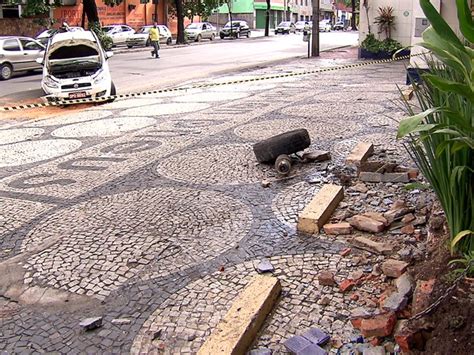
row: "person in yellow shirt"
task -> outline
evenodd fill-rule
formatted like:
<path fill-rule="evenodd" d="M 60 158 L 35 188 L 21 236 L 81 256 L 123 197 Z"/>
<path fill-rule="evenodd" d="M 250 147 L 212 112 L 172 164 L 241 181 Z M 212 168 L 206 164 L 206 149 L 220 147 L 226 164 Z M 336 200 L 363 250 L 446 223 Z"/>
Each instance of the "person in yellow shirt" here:
<path fill-rule="evenodd" d="M 160 48 L 159 43 L 160 37 L 159 30 L 157 26 L 157 23 L 155 22 L 153 27 L 150 29 L 149 33 L 149 37 L 152 47 L 153 45 L 152 57 L 154 54 L 156 58 L 159 58 L 159 54 L 158 52 Z"/>

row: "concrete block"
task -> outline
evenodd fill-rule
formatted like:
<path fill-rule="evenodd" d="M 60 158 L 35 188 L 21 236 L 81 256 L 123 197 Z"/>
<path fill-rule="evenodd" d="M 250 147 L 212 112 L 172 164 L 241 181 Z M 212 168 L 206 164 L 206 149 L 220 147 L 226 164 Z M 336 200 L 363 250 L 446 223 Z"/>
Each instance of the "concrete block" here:
<path fill-rule="evenodd" d="M 309 204 L 305 208 L 299 217 L 297 227 L 298 231 L 310 234 L 317 233 L 328 220 L 336 208 L 339 203 L 343 199 L 344 195 L 342 186 L 339 186 L 330 184 L 326 184 L 322 188 Z"/>
<path fill-rule="evenodd" d="M 406 172 L 401 172 L 399 173 L 386 173 L 382 175 L 382 182 L 401 183 L 406 183 L 410 181 L 409 174 Z"/>
<path fill-rule="evenodd" d="M 372 155 L 374 151 L 374 147 L 373 144 L 364 142 L 359 142 L 349 155 L 346 160 L 346 164 L 354 164 L 359 165 L 363 162 L 367 160 L 368 157 Z"/>
<path fill-rule="evenodd" d="M 233 354 L 231 355 L 244 354 L 252 343 L 256 335 L 268 314 L 272 309 L 281 291 L 281 285 L 279 280 L 275 277 L 260 275 L 256 275 L 240 294 L 233 304 L 228 312 L 199 350 L 197 355 Z"/>
<path fill-rule="evenodd" d="M 381 182 L 382 180 L 383 174 L 374 172 L 361 172 L 359 175 L 359 179 L 360 181 L 369 182 Z"/>

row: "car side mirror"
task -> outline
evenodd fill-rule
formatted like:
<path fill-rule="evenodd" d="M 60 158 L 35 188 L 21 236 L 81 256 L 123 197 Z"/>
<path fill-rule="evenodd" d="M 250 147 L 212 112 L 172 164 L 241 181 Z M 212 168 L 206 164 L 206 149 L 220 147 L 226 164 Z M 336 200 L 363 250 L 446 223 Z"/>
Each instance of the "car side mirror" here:
<path fill-rule="evenodd" d="M 113 51 L 107 51 L 105 54 L 106 59 L 107 59 L 111 58 L 114 54 Z"/>
<path fill-rule="evenodd" d="M 43 65 L 43 58 L 42 57 L 38 57 L 37 59 L 36 57 L 36 62 L 41 65 Z"/>

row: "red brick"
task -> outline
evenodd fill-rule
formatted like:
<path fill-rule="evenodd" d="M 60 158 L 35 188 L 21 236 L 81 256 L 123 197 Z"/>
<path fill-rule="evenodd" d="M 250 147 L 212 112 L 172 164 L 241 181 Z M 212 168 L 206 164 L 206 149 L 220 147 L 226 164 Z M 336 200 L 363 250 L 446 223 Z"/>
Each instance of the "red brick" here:
<path fill-rule="evenodd" d="M 385 275 L 391 277 L 396 278 L 402 275 L 406 270 L 409 264 L 405 262 L 397 260 L 391 259 L 389 259 L 382 264 L 382 270 Z"/>
<path fill-rule="evenodd" d="M 418 281 L 414 292 L 412 308 L 413 308 L 413 314 L 415 314 L 422 311 L 430 305 L 431 295 L 432 294 L 435 282 L 435 278 L 427 281 Z"/>
<path fill-rule="evenodd" d="M 341 222 L 343 223 L 325 224 L 323 228 L 326 234 L 330 235 L 347 234 L 351 234 L 352 232 L 352 228 L 350 224 L 346 222 Z"/>
<path fill-rule="evenodd" d="M 351 248 L 347 248 L 343 250 L 340 253 L 340 255 L 344 257 L 350 254 L 351 252 Z"/>
<path fill-rule="evenodd" d="M 408 353 L 414 350 L 424 350 L 425 340 L 421 331 L 422 330 L 414 330 L 409 327 L 407 320 L 402 320 L 397 323 L 394 336 L 395 341 L 400 347 L 403 352 Z"/>
<path fill-rule="evenodd" d="M 370 338 L 369 342 L 371 345 L 375 347 L 376 346 L 377 346 L 381 344 L 381 339 L 377 337 L 375 337 L 371 339 Z"/>
<path fill-rule="evenodd" d="M 326 286 L 334 286 L 335 284 L 334 275 L 332 272 L 328 271 L 323 271 L 319 273 L 318 276 L 319 285 Z"/>
<path fill-rule="evenodd" d="M 380 337 L 389 336 L 392 332 L 396 323 L 397 319 L 395 313 L 390 312 L 388 313 L 380 314 L 372 318 L 362 320 L 360 329 L 363 336 L 366 337 Z"/>
<path fill-rule="evenodd" d="M 415 220 L 417 218 L 411 213 L 410 213 L 406 215 L 402 218 L 402 222 L 406 224 L 407 224 Z"/>
<path fill-rule="evenodd" d="M 408 175 L 410 179 L 410 180 L 414 180 L 417 179 L 419 172 L 419 170 L 415 168 L 412 168 L 408 170 Z"/>
<path fill-rule="evenodd" d="M 359 295 L 357 293 L 353 293 L 355 294 L 351 295 L 350 299 L 353 301 L 357 301 L 359 299 Z"/>
<path fill-rule="evenodd" d="M 409 224 L 401 228 L 401 233 L 406 234 L 410 234 L 410 235 L 414 233 L 415 231 L 415 229 L 413 225 L 411 224 Z"/>
<path fill-rule="evenodd" d="M 339 286 L 340 291 L 343 293 L 350 291 L 355 285 L 355 282 L 352 280 L 347 279 L 343 281 L 342 281 Z"/>
<path fill-rule="evenodd" d="M 354 215 L 349 221 L 351 225 L 355 228 L 359 230 L 375 233 L 382 232 L 385 228 L 385 224 L 372 218 L 362 215 Z"/>

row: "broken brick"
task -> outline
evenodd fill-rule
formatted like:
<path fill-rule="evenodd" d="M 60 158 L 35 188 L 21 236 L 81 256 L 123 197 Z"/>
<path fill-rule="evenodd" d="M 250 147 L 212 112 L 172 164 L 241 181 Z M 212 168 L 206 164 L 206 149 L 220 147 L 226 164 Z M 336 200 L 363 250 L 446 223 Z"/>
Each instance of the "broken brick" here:
<path fill-rule="evenodd" d="M 405 183 L 409 182 L 409 180 L 408 173 L 404 172 L 402 173 L 386 173 L 382 175 L 382 182 L 386 182 L 397 183 L 397 182 L 401 183 Z"/>
<path fill-rule="evenodd" d="M 402 218 L 402 222 L 405 224 L 407 224 L 415 220 L 415 216 L 411 213 L 410 213 L 406 215 Z"/>
<path fill-rule="evenodd" d="M 340 252 L 340 255 L 344 257 L 350 254 L 352 250 L 351 248 L 346 248 Z"/>
<path fill-rule="evenodd" d="M 365 248 L 369 249 L 374 252 L 381 254 L 388 254 L 392 252 L 393 248 L 390 244 L 384 243 L 380 243 L 373 241 L 370 239 L 363 237 L 356 237 L 354 240 L 354 244 L 358 245 Z"/>
<path fill-rule="evenodd" d="M 334 286 L 335 284 L 334 275 L 332 272 L 328 271 L 323 271 L 318 274 L 318 280 L 320 285 L 325 286 Z"/>
<path fill-rule="evenodd" d="M 347 234 L 351 234 L 352 232 L 352 228 L 350 224 L 346 222 L 340 222 L 342 223 L 326 224 L 323 227 L 323 228 L 326 234 L 331 235 Z"/>
<path fill-rule="evenodd" d="M 433 279 L 426 281 L 418 281 L 414 292 L 413 299 L 413 303 L 412 305 L 413 309 L 413 313 L 415 314 L 422 311 L 430 305 L 431 295 L 434 289 L 435 279 Z"/>
<path fill-rule="evenodd" d="M 339 286 L 340 291 L 343 293 L 350 291 L 355 285 L 355 283 L 353 280 L 347 279 L 343 281 L 342 281 Z"/>
<path fill-rule="evenodd" d="M 387 313 L 380 314 L 370 318 L 366 319 L 362 319 L 360 328 L 361 332 L 364 337 L 382 337 L 389 336 L 392 332 L 396 323 L 397 319 L 396 315 L 392 311 Z"/>
<path fill-rule="evenodd" d="M 362 215 L 368 217 L 372 219 L 380 222 L 387 226 L 389 225 L 388 221 L 381 213 L 373 212 L 367 212 L 362 214 Z"/>
<path fill-rule="evenodd" d="M 403 261 L 396 260 L 392 259 L 390 259 L 385 261 L 382 265 L 382 270 L 383 272 L 386 276 L 396 278 L 401 276 L 406 270 L 409 264 Z"/>
<path fill-rule="evenodd" d="M 410 168 L 407 172 L 410 180 L 416 180 L 419 174 L 419 170 L 415 168 Z"/>
<path fill-rule="evenodd" d="M 359 180 L 366 182 L 381 182 L 383 174 L 379 173 L 369 172 L 361 172 L 359 175 Z"/>
<path fill-rule="evenodd" d="M 415 229 L 413 225 L 411 224 L 409 224 L 401 228 L 401 233 L 406 234 L 410 234 L 410 235 L 414 233 L 415 231 Z"/>
<path fill-rule="evenodd" d="M 385 227 L 384 223 L 363 215 L 356 215 L 349 219 L 349 223 L 355 228 L 359 230 L 364 231 L 375 233 L 382 232 L 385 228 Z"/>

